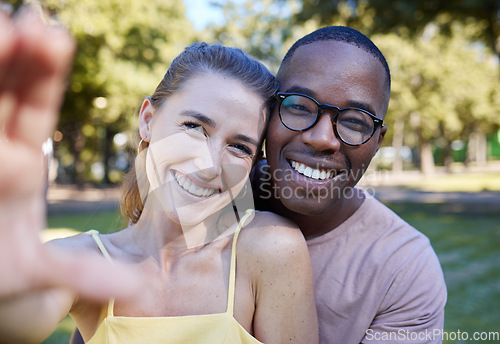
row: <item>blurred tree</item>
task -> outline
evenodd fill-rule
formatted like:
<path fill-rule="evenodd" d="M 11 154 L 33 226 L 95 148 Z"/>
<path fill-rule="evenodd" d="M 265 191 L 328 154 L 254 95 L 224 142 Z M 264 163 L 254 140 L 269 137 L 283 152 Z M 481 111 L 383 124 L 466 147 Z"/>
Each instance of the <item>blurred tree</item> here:
<path fill-rule="evenodd" d="M 290 18 L 301 8 L 299 0 L 286 1 L 266 0 L 212 0 L 212 5 L 222 11 L 225 19 L 224 23 L 220 25 L 212 25 L 213 38 L 223 44 L 237 47 L 242 49 L 265 64 L 272 72 L 276 72 L 288 47 L 287 42 L 293 43 L 294 39 L 303 35 L 308 29 L 308 25 L 296 26 L 290 25 Z"/>
<path fill-rule="evenodd" d="M 46 9 L 51 17 L 67 26 L 75 38 L 78 46 L 58 129 L 63 133 L 63 139 L 56 147 L 61 154 L 67 153 L 61 159 L 64 165 L 73 170 L 70 181 L 80 183 L 93 180 L 90 173 L 91 166 L 96 163 L 102 167 L 104 181 L 109 181 L 109 163 L 114 152 L 113 139 L 115 134 L 136 127 L 134 112 L 140 104 L 143 97 L 152 93 L 174 57 L 193 40 L 194 30 L 186 17 L 182 0 L 153 0 L 146 2 L 131 0 L 44 0 L 27 2 L 36 2 Z M 130 145 L 135 147 L 136 136 L 129 135 Z M 20 1 L 10 1 L 15 5 L 19 5 Z"/>
<path fill-rule="evenodd" d="M 428 23 L 433 23 L 441 26 L 441 31 L 451 33 L 453 22 L 459 21 L 465 24 L 476 23 L 476 30 L 465 33 L 474 40 L 481 40 L 500 56 L 500 2 L 496 0 L 401 0 L 395 1 L 381 0 L 302 0 L 302 9 L 294 18 L 299 23 L 314 18 L 324 25 L 330 25 L 334 23 L 351 26 L 369 34 L 392 32 L 407 37 L 419 37 L 424 31 Z"/>
<path fill-rule="evenodd" d="M 385 52 L 393 74 L 393 86 L 388 118 L 389 125 L 398 128 L 397 122 L 402 120 L 408 124 L 405 137 L 406 143 L 418 145 L 420 153 L 420 166 L 423 173 L 433 173 L 434 163 L 431 143 L 443 149 L 445 166 L 449 167 L 452 161 L 451 142 L 466 138 L 473 134 L 488 134 L 496 131 L 500 125 L 500 118 L 496 115 L 500 110 L 498 78 L 492 76 L 498 75 L 498 60 L 481 44 L 474 44 L 467 40 L 462 32 L 467 28 L 456 22 L 447 35 L 442 35 L 436 27 L 429 26 L 420 38 L 410 41 L 395 34 L 376 36 L 378 44 Z"/>

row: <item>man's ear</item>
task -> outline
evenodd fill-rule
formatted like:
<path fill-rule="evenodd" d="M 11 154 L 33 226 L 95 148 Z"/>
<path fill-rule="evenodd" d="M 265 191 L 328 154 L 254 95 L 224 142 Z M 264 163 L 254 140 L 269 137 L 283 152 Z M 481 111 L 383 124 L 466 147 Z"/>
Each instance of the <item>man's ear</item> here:
<path fill-rule="evenodd" d="M 379 150 L 382 144 L 386 133 L 387 133 L 388 127 L 384 125 L 383 125 L 380 130 L 380 132 L 378 138 L 376 149 L 376 153 Z"/>
<path fill-rule="evenodd" d="M 144 141 L 149 142 L 151 138 L 151 123 L 153 119 L 154 109 L 152 105 L 151 101 L 148 96 L 143 102 L 139 114 L 139 132 L 141 137 Z"/>
<path fill-rule="evenodd" d="M 265 158 L 264 152 L 262 147 L 257 153 L 254 160 L 256 162 L 260 161 Z"/>

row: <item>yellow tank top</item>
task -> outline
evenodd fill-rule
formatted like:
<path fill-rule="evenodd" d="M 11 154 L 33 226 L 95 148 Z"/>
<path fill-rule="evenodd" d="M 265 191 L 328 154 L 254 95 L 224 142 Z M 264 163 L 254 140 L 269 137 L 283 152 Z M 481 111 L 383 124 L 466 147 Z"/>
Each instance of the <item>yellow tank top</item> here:
<path fill-rule="evenodd" d="M 225 313 L 202 315 L 163 317 L 135 317 L 113 316 L 114 300 L 110 300 L 107 311 L 107 315 L 100 324 L 95 334 L 87 344 L 120 344 L 124 343 L 151 344 L 160 343 L 164 344 L 177 343 L 188 344 L 192 343 L 215 344 L 227 343 L 234 344 L 247 344 L 262 343 L 247 332 L 236 320 L 233 315 L 234 303 L 236 260 L 236 244 L 239 233 L 247 218 L 252 214 L 253 210 L 248 210 L 240 221 L 234 235 L 232 245 L 227 309 Z M 88 232 L 94 239 L 105 257 L 111 261 L 109 254 L 98 236 L 98 232 L 93 230 Z"/>

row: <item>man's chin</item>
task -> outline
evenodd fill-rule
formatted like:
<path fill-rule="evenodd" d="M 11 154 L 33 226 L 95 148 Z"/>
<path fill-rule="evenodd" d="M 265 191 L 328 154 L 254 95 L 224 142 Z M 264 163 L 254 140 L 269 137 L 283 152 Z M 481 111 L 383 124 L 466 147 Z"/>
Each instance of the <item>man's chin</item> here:
<path fill-rule="evenodd" d="M 324 214 L 331 210 L 332 208 L 339 199 L 328 199 L 328 200 L 316 198 L 310 198 L 289 198 L 291 199 L 281 198 L 280 200 L 281 204 L 289 211 L 302 216 L 319 216 Z"/>

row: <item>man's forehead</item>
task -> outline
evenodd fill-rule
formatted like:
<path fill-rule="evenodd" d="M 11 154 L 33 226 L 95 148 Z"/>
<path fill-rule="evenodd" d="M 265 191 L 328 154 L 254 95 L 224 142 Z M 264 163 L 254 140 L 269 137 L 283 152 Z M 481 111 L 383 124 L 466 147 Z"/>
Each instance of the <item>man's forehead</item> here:
<path fill-rule="evenodd" d="M 358 47 L 352 43 L 350 43 L 339 41 L 327 40 L 329 41 L 320 41 L 307 44 L 297 48 L 293 55 L 285 67 L 286 68 L 293 66 L 294 68 L 309 67 L 313 64 L 317 64 L 320 69 L 324 69 L 328 66 L 341 64 L 345 67 L 363 64 L 369 61 L 372 62 L 376 61 L 375 57 L 364 49 Z"/>
<path fill-rule="evenodd" d="M 335 104 L 339 106 L 349 106 L 350 102 L 354 101 L 372 104 L 372 108 L 376 108 L 379 115 L 384 116 L 386 109 L 383 103 L 387 97 L 385 90 L 385 71 L 381 63 L 371 54 L 353 44 L 337 41 L 322 41 L 312 43 L 299 47 L 278 74 L 281 92 L 289 92 L 297 86 L 307 88 L 313 91 L 307 94 L 314 96 L 325 95 L 316 100 L 322 102 L 343 101 L 345 104 Z M 336 95 L 332 99 L 331 95 Z"/>

